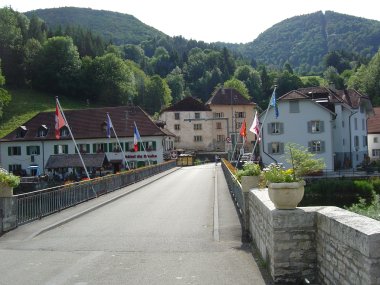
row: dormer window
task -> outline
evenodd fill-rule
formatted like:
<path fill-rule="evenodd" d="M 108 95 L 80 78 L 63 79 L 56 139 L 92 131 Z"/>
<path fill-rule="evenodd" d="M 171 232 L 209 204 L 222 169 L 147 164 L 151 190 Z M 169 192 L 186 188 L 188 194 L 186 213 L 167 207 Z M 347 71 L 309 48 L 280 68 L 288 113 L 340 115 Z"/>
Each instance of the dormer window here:
<path fill-rule="evenodd" d="M 26 126 L 21 126 L 17 129 L 16 134 L 16 138 L 24 138 L 27 132 L 27 130 Z"/>
<path fill-rule="evenodd" d="M 46 125 L 41 125 L 38 129 L 37 133 L 37 137 L 46 137 L 48 132 L 48 129 Z"/>
<path fill-rule="evenodd" d="M 65 126 L 63 126 L 60 130 L 60 137 L 65 137 L 69 136 L 69 131 L 67 127 Z"/>

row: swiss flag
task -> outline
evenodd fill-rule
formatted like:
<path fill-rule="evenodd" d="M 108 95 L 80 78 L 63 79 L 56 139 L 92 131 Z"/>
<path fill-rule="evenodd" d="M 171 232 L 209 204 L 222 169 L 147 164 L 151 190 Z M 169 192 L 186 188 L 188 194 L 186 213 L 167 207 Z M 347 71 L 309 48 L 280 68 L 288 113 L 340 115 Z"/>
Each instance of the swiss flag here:
<path fill-rule="evenodd" d="M 56 139 L 60 139 L 60 128 L 64 126 L 65 124 L 64 118 L 63 117 L 58 106 L 58 102 L 56 105 L 55 118 L 55 135 Z"/>

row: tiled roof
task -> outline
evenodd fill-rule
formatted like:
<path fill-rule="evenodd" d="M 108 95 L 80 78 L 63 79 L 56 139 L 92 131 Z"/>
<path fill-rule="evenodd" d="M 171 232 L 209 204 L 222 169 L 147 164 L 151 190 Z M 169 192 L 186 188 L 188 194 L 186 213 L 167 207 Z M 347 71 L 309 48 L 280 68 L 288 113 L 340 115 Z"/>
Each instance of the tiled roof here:
<path fill-rule="evenodd" d="M 358 108 L 362 100 L 369 102 L 369 97 L 358 92 L 358 91 L 351 89 L 341 90 L 337 90 L 332 88 L 322 87 L 309 87 L 307 88 L 302 88 L 295 90 L 293 90 L 280 97 L 279 100 L 304 99 L 310 99 L 318 101 L 318 100 L 323 101 L 327 100 L 330 103 L 344 103 L 348 105 L 353 108 Z"/>
<path fill-rule="evenodd" d="M 56 168 L 79 167 L 83 167 L 83 165 L 78 154 L 58 154 L 56 155 L 50 155 L 45 168 L 58 169 Z M 81 154 L 83 160 L 86 167 L 92 167 L 99 168 L 108 162 L 106 155 L 103 152 L 98 154 Z"/>
<path fill-rule="evenodd" d="M 374 116 L 370 117 L 368 120 L 368 133 L 371 134 L 380 134 L 380 107 L 375 107 L 374 110 Z"/>
<path fill-rule="evenodd" d="M 118 137 L 134 137 L 134 123 L 135 121 L 141 136 L 163 136 L 165 134 L 139 106 L 121 106 L 119 107 L 110 107 L 75 110 L 64 110 L 64 114 L 72 131 L 75 139 L 106 138 L 105 124 L 107 111 L 108 112 L 115 130 Z M 55 112 L 42 112 L 23 124 L 27 130 L 24 138 L 16 138 L 17 129 L 5 136 L 0 141 L 9 141 L 50 140 L 55 140 Z M 38 130 L 44 126 L 48 129 L 47 136 L 43 137 L 37 137 Z M 60 139 L 63 140 L 71 140 L 70 136 Z M 114 134 L 112 130 L 112 138 Z"/>
<path fill-rule="evenodd" d="M 189 96 L 185 98 L 173 105 L 161 111 L 161 113 L 165 112 L 166 111 L 210 111 L 210 107 L 206 106 L 201 102 L 194 98 Z"/>
<path fill-rule="evenodd" d="M 218 88 L 212 95 L 212 96 L 206 103 L 206 105 L 255 105 L 255 103 L 251 102 L 240 94 L 238 91 L 232 88 Z"/>

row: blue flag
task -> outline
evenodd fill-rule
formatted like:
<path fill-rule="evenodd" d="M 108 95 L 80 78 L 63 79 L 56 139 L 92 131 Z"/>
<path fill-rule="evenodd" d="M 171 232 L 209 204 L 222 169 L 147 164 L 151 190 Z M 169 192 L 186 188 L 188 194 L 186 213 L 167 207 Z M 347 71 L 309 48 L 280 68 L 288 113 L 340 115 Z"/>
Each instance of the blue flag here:
<path fill-rule="evenodd" d="M 112 137 L 111 136 L 111 128 L 113 128 L 112 122 L 108 113 L 107 114 L 107 119 L 106 123 L 107 123 L 106 133 L 108 138 Z"/>
<path fill-rule="evenodd" d="M 275 88 L 272 94 L 270 105 L 271 107 L 272 105 L 275 109 L 275 118 L 277 119 L 279 117 L 279 113 L 278 106 L 276 100 L 276 99 Z"/>

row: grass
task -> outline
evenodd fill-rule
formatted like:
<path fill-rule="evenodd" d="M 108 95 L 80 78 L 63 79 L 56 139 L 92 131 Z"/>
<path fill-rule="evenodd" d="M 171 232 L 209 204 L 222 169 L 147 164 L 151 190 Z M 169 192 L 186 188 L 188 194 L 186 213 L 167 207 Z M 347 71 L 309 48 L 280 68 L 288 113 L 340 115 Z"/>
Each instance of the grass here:
<path fill-rule="evenodd" d="M 55 111 L 55 94 L 39 92 L 27 89 L 6 89 L 12 96 L 12 100 L 8 106 L 4 110 L 3 116 L 0 120 L 0 139 L 6 135 L 33 117 L 40 112 L 49 111 Z M 60 103 L 63 109 L 78 109 L 87 107 L 85 102 L 74 100 L 63 96 L 59 96 Z"/>

